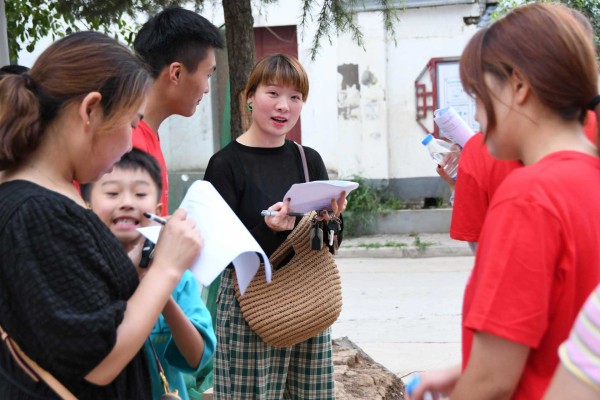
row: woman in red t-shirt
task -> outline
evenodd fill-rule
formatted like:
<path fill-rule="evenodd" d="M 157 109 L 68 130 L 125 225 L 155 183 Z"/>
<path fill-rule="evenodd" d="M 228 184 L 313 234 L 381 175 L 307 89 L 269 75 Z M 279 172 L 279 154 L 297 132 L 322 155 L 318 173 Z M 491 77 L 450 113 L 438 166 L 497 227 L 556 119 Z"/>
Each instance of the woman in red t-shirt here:
<path fill-rule="evenodd" d="M 595 206 L 600 195 L 600 161 L 597 148 L 586 138 L 582 126 L 588 108 L 598 110 L 598 70 L 594 45 L 582 15 L 559 4 L 531 4 L 517 8 L 488 27 L 477 32 L 464 50 L 460 64 L 461 79 L 465 90 L 476 98 L 478 120 L 490 153 L 495 159 L 520 160 L 525 166 L 512 171 L 499 186 L 492 200 L 483 225 L 476 256 L 476 262 L 465 291 L 463 310 L 463 365 L 425 374 L 410 398 L 420 400 L 426 391 L 450 396 L 454 399 L 490 399 L 494 398 L 537 399 L 542 397 L 558 363 L 557 348 L 566 338 L 579 310 L 600 279 L 600 207 Z"/>

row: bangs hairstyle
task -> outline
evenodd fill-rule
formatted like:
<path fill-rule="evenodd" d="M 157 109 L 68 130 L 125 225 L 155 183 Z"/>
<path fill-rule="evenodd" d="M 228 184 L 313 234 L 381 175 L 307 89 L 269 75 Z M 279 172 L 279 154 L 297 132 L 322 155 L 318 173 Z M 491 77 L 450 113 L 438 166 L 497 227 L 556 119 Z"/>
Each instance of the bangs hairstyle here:
<path fill-rule="evenodd" d="M 275 83 L 282 86 L 289 86 L 293 87 L 302 94 L 302 101 L 306 102 L 309 90 L 309 84 L 306 72 L 300 63 L 295 57 L 280 53 L 267 56 L 260 60 L 255 66 L 251 72 L 244 92 L 246 99 L 254 93 L 260 84 L 268 85 Z"/>
<path fill-rule="evenodd" d="M 537 3 L 518 7 L 488 27 L 480 30 L 472 37 L 462 54 L 460 62 L 460 77 L 465 91 L 480 100 L 484 106 L 488 121 L 488 129 L 493 129 L 497 123 L 491 101 L 490 90 L 484 80 L 484 73 L 490 73 L 501 82 L 506 81 L 516 69 L 531 86 L 534 95 L 546 106 L 553 110 L 565 120 L 575 120 L 584 121 L 588 105 L 597 94 L 598 72 L 595 49 L 587 20 L 581 13 L 559 4 L 547 4 Z"/>

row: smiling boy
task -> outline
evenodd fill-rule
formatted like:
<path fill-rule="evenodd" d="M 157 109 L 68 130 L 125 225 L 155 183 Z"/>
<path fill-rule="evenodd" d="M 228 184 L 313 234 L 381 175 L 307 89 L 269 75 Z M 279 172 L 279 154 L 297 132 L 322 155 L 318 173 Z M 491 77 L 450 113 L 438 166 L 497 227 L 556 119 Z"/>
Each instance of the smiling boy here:
<path fill-rule="evenodd" d="M 82 197 L 122 244 L 126 251 L 130 251 L 143 239 L 136 228 L 153 224 L 142 215 L 146 212 L 160 214 L 163 205 L 159 202 L 162 185 L 160 166 L 152 156 L 140 150 L 134 148 L 117 162 L 111 172 L 107 173 L 94 183 L 81 186 Z M 214 351 L 216 342 L 211 317 L 200 296 L 199 286 L 190 271 L 186 271 L 174 291 L 152 331 L 150 337 L 171 389 L 177 389 L 182 400 L 188 399 L 183 373 L 194 375 L 210 361 Z M 154 398 L 159 398 L 164 392 L 160 380 L 152 348 L 147 340 L 145 346 L 148 358 Z"/>

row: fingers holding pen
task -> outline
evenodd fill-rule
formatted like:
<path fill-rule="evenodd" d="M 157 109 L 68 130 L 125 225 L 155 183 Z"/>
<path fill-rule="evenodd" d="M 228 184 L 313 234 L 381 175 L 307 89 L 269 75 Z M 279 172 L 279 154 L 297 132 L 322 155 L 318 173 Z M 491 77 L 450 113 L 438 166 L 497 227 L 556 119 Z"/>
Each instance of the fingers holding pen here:
<path fill-rule="evenodd" d="M 295 224 L 295 217 L 287 215 L 289 210 L 290 199 L 286 199 L 285 201 L 276 203 L 267 209 L 270 211 L 276 211 L 277 213 L 272 216 L 265 216 L 264 220 L 266 225 L 272 230 L 277 232 L 281 231 L 292 230 Z"/>
<path fill-rule="evenodd" d="M 187 211 L 178 208 L 166 222 L 161 232 L 155 252 L 154 259 L 154 263 L 157 264 L 164 261 L 165 265 L 169 265 L 176 268 L 181 272 L 190 267 L 194 260 L 198 257 L 203 246 L 204 241 L 194 220 L 187 218 Z"/>

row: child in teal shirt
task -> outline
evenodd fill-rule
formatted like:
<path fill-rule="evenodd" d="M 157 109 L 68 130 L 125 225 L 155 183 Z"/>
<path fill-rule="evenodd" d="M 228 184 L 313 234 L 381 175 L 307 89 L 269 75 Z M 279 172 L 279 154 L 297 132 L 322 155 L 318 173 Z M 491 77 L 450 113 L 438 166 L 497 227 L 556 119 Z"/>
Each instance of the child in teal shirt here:
<path fill-rule="evenodd" d="M 201 298 L 199 285 L 190 271 L 186 271 L 171 296 L 145 344 L 153 390 L 153 398 L 158 399 L 165 392 L 159 374 L 150 339 L 163 369 L 171 391 L 177 390 L 180 397 L 185 400 L 189 399 L 183 373 L 194 375 L 211 359 L 215 349 L 216 340 L 210 314 Z M 130 252 L 136 248 L 143 239 L 136 228 L 151 224 L 143 215 L 144 211 L 161 215 L 162 206 L 159 202 L 162 185 L 159 165 L 152 156 L 135 148 L 122 157 L 115 165 L 112 171 L 106 174 L 93 184 L 81 185 L 82 196 L 91 208 L 121 242 L 126 251 Z M 142 278 L 144 273 L 144 269 L 138 269 Z"/>

